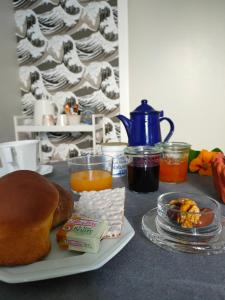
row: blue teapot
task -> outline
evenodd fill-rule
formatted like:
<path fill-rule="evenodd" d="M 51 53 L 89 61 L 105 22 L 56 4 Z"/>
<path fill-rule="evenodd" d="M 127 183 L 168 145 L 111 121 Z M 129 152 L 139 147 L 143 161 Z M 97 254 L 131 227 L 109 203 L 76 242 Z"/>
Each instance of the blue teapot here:
<path fill-rule="evenodd" d="M 141 105 L 137 107 L 134 111 L 130 113 L 130 119 L 122 115 L 118 115 L 117 118 L 122 122 L 125 127 L 128 136 L 128 140 L 129 146 L 149 145 L 153 145 L 157 143 L 162 141 L 161 137 L 160 122 L 165 120 L 169 123 L 170 127 L 169 132 L 163 141 L 163 142 L 167 142 L 173 134 L 174 130 L 174 123 L 169 118 L 163 117 L 163 111 L 156 111 L 149 105 L 147 100 L 142 100 Z"/>

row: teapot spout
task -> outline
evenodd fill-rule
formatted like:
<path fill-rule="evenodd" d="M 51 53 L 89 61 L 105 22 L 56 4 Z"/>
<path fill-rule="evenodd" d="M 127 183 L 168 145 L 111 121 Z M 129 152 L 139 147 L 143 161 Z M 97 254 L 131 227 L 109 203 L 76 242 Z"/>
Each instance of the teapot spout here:
<path fill-rule="evenodd" d="M 126 117 L 122 115 L 117 115 L 116 117 L 122 122 L 126 130 L 128 137 L 129 140 L 130 134 L 131 122 L 132 124 L 131 120 Z"/>

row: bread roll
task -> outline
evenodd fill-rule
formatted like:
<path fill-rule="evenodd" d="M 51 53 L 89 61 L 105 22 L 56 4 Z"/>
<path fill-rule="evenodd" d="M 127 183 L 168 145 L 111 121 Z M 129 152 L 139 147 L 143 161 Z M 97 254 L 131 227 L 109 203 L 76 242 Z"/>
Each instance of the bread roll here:
<path fill-rule="evenodd" d="M 53 220 L 52 227 L 55 227 L 65 222 L 71 217 L 73 210 L 73 204 L 72 195 L 67 191 L 59 185 L 53 182 L 53 184 L 57 190 L 59 194 L 59 202 L 57 207 L 55 211 L 53 216 Z"/>
<path fill-rule="evenodd" d="M 59 199 L 59 191 L 47 179 L 35 172 L 31 171 L 20 170 L 11 173 L 0 178 L 0 265 L 18 265 L 32 263 L 42 258 L 47 255 L 51 247 L 50 242 L 49 235 L 53 219 L 53 215 L 57 207 Z"/>

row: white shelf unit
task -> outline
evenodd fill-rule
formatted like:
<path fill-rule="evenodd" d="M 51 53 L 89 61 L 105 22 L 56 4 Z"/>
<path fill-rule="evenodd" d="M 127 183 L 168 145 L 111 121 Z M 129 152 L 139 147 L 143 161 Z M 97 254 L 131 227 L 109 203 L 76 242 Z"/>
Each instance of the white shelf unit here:
<path fill-rule="evenodd" d="M 24 133 L 37 134 L 43 132 L 90 132 L 92 133 L 93 141 L 93 151 L 95 154 L 96 148 L 96 131 L 102 129 L 103 131 L 103 142 L 105 142 L 105 136 L 104 115 L 102 114 L 93 114 L 92 117 L 92 124 L 85 124 L 81 123 L 74 125 L 69 125 L 61 126 L 57 125 L 41 126 L 33 125 L 33 120 L 31 117 L 27 116 L 14 116 L 14 122 L 15 136 L 16 140 L 19 140 L 23 138 L 24 134 Z"/>

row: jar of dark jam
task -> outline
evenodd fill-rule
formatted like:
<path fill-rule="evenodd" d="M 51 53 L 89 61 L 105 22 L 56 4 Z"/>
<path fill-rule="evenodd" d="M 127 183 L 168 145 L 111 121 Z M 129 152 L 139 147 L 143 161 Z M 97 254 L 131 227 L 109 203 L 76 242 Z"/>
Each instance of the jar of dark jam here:
<path fill-rule="evenodd" d="M 153 192 L 158 190 L 159 182 L 159 176 L 160 160 L 161 150 L 159 147 L 151 146 L 137 146 L 133 147 L 128 147 L 124 150 L 128 160 L 127 170 L 128 180 L 128 186 L 130 190 L 143 193 Z"/>

